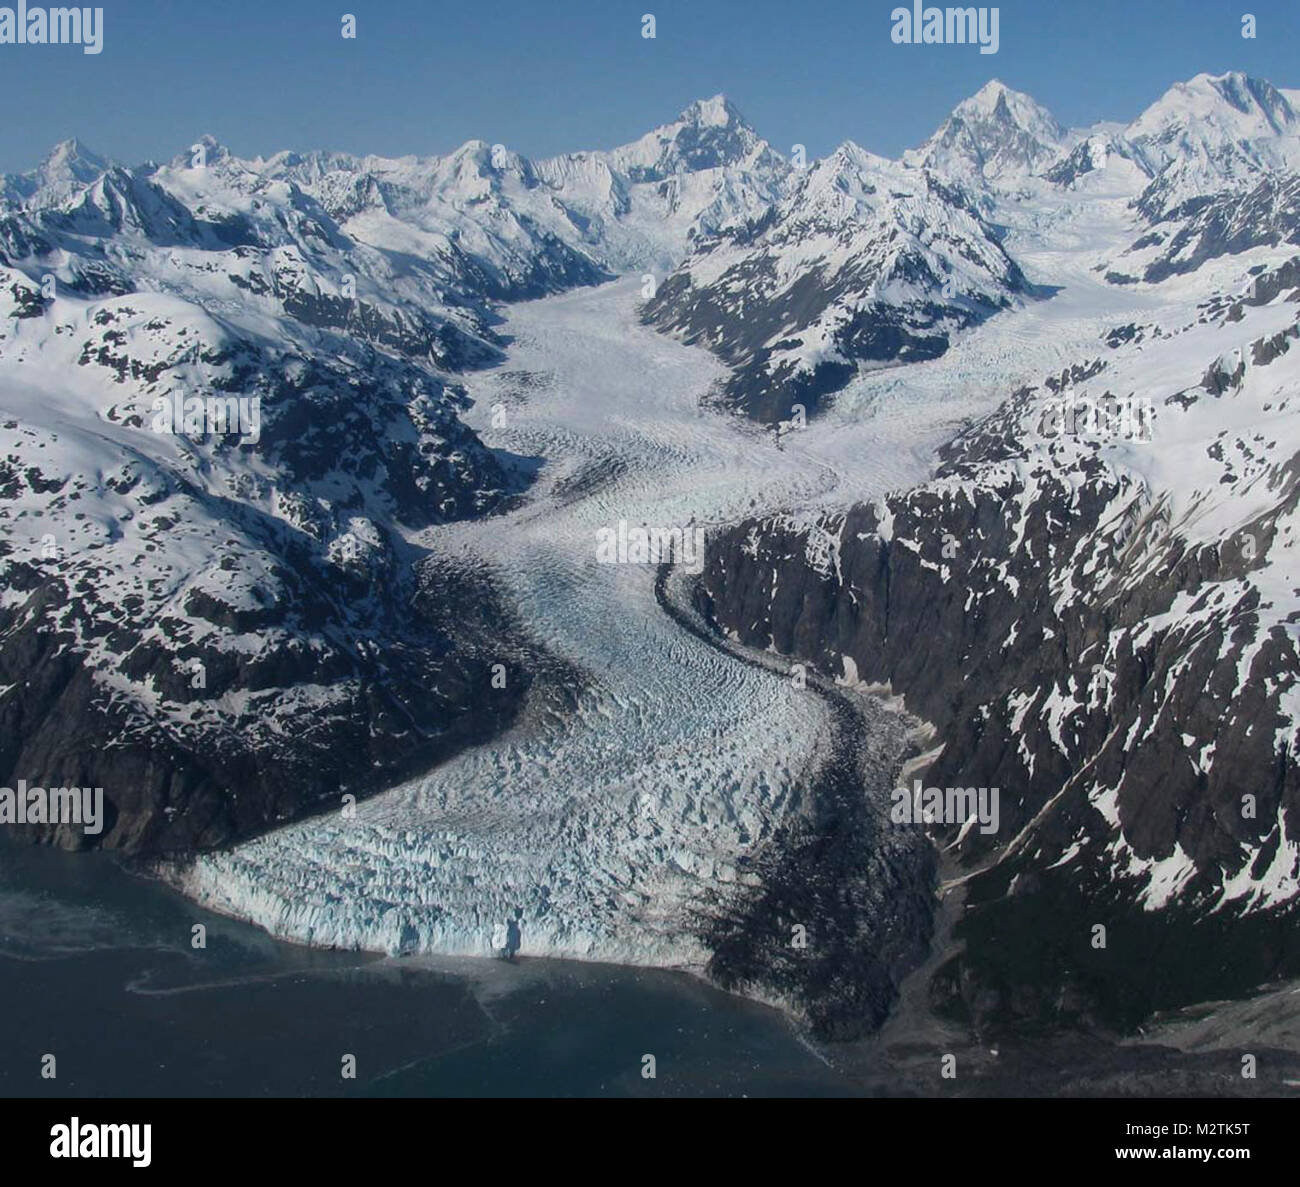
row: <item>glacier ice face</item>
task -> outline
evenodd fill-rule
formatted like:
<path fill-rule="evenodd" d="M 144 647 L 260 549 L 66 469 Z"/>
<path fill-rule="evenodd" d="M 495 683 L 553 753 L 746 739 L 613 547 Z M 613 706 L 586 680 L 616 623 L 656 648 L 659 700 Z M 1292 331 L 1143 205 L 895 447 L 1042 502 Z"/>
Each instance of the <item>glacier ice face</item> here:
<path fill-rule="evenodd" d="M 551 459 L 534 499 L 512 517 L 478 531 L 432 530 L 423 537 L 440 552 L 489 568 L 537 639 L 582 674 L 574 709 L 560 716 L 541 699 L 511 732 L 357 808 L 353 819 L 334 812 L 195 862 L 182 876 L 185 890 L 210 906 L 251 918 L 283 936 L 311 943 L 487 955 L 502 920 L 517 921 L 522 953 L 675 965 L 700 965 L 708 956 L 684 919 L 701 888 L 746 878 L 739 863 L 800 800 L 828 726 L 821 702 L 780 676 L 740 666 L 676 627 L 654 604 L 653 568 L 596 564 L 596 531 L 621 519 L 670 525 L 741 510 L 753 488 L 732 466 L 754 464 L 768 450 L 727 424 L 704 425 L 695 414 L 694 399 L 717 371 L 710 359 L 631 324 L 633 289 L 623 286 L 517 308 L 511 315 L 515 362 L 524 374 L 553 374 L 554 381 L 512 401 L 505 428 L 482 430 L 489 442 Z M 516 371 L 486 374 L 474 386 L 483 415 L 512 393 Z M 554 500 L 579 475 L 610 458 L 612 481 L 592 485 L 583 499 Z M 786 476 L 797 488 L 817 479 L 791 463 Z"/>

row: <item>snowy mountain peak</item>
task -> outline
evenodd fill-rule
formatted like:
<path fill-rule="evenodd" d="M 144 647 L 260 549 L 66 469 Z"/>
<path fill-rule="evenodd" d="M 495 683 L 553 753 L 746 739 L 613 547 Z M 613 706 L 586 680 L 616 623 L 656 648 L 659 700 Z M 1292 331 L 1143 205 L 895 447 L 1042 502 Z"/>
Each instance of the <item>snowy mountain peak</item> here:
<path fill-rule="evenodd" d="M 978 103 L 990 110 L 1004 94 L 1013 93 L 1001 80 L 992 78 L 972 96 L 963 102 L 967 104 Z"/>
<path fill-rule="evenodd" d="M 862 169 L 889 166 L 893 163 L 850 140 L 845 140 L 816 167 L 834 171 L 844 168 Z"/>
<path fill-rule="evenodd" d="M 59 170 L 85 178 L 88 182 L 108 167 L 108 160 L 84 146 L 77 138 L 73 137 L 59 142 L 47 155 L 38 168 L 38 172 L 48 172 Z"/>
<path fill-rule="evenodd" d="M 719 93 L 707 99 L 696 100 L 686 107 L 678 118 L 678 123 L 712 127 L 723 127 L 746 124 L 744 118 L 736 106 L 723 94 Z"/>
<path fill-rule="evenodd" d="M 851 140 L 845 140 L 832 152 L 818 161 L 802 174 L 802 183 L 795 189 L 792 201 L 802 203 L 818 192 L 845 194 L 855 202 L 865 202 L 874 206 L 873 196 L 882 185 L 887 189 L 914 188 L 916 181 L 909 177 L 898 163 L 871 152 Z"/>
<path fill-rule="evenodd" d="M 1237 71 L 1217 76 L 1201 73 L 1187 81 L 1174 84 L 1130 125 L 1128 132 L 1130 139 L 1158 138 L 1195 121 L 1206 121 L 1221 133 L 1250 139 L 1270 135 L 1294 135 L 1300 128 L 1300 119 L 1286 96 L 1269 82 Z"/>
<path fill-rule="evenodd" d="M 236 159 L 229 149 L 210 133 L 204 133 L 196 138 L 192 143 L 174 156 L 170 163 L 173 167 L 182 168 L 191 167 L 200 148 L 202 151 L 205 164 L 210 165 L 223 161 Z"/>
<path fill-rule="evenodd" d="M 1128 127 L 1126 137 L 1135 150 L 1135 158 L 1154 180 L 1138 205 L 1150 219 L 1159 220 L 1195 201 L 1220 192 L 1250 188 L 1262 172 L 1300 168 L 1300 117 L 1286 95 L 1267 81 L 1233 72 L 1216 76 L 1203 73 L 1172 86 Z"/>
<path fill-rule="evenodd" d="M 972 96 L 958 104 L 950 118 L 959 118 L 968 121 L 981 117 L 992 121 L 1004 130 L 1022 130 L 1045 140 L 1060 140 L 1066 132 L 1046 108 L 1026 93 L 1017 91 L 994 78 Z"/>
<path fill-rule="evenodd" d="M 0 190 L 9 202 L 31 208 L 42 208 L 61 204 L 93 183 L 112 166 L 111 162 L 88 149 L 74 137 L 57 143 L 35 170 L 21 175 L 11 175 L 4 178 Z"/>
<path fill-rule="evenodd" d="M 1017 118 L 1025 127 L 1039 122 L 1057 128 L 1051 113 L 1026 93 L 1014 90 L 998 79 L 992 79 L 971 96 L 957 105 L 953 113 L 967 115 L 975 113 L 986 115 L 998 114 L 1000 118 Z"/>
<path fill-rule="evenodd" d="M 923 147 L 904 156 L 908 163 L 974 179 L 992 181 L 1038 169 L 1056 157 L 1069 136 L 1048 110 L 1030 96 L 1012 89 L 996 78 L 957 105 L 944 123 Z"/>
<path fill-rule="evenodd" d="M 35 172 L 35 178 L 40 188 L 48 191 L 51 197 L 55 196 L 53 191 L 58 190 L 65 196 L 92 183 L 112 166 L 111 162 L 88 149 L 74 137 L 58 143 L 45 158 Z"/>
<path fill-rule="evenodd" d="M 672 123 L 659 127 L 632 143 L 614 150 L 610 155 L 614 165 L 634 182 L 662 180 L 675 174 L 736 166 L 755 160 L 761 155 L 773 155 L 769 147 L 745 121 L 739 110 L 724 96 L 720 94 L 690 104 Z"/>
<path fill-rule="evenodd" d="M 461 177 L 478 178 L 490 174 L 493 161 L 493 147 L 482 139 L 472 139 L 462 144 L 444 157 L 437 159 L 434 165 L 435 176 L 445 179 Z"/>

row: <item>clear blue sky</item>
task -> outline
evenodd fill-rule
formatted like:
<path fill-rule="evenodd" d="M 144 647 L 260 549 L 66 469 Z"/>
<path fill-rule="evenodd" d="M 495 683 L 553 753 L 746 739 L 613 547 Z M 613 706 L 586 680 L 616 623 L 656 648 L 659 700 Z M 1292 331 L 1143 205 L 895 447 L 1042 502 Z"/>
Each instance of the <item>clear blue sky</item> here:
<path fill-rule="evenodd" d="M 672 117 L 692 99 L 724 91 L 779 150 L 804 142 L 810 156 L 822 155 L 846 138 L 889 156 L 924 139 L 956 102 L 994 77 L 1035 96 L 1068 125 L 1132 118 L 1171 83 L 1203 71 L 1243 70 L 1288 87 L 1300 87 L 1300 4 L 1293 0 L 1093 0 L 1001 0 L 999 53 L 987 56 L 968 46 L 897 46 L 890 41 L 890 10 L 901 0 L 456 0 L 223 1 L 104 0 L 104 52 L 94 57 L 74 47 L 0 45 L 8 117 L 0 125 L 0 172 L 30 169 L 57 140 L 72 136 L 125 163 L 168 158 L 208 131 L 241 155 L 319 147 L 390 155 L 443 153 L 472 137 L 502 143 L 531 156 L 624 143 Z M 1260 35 L 1253 41 L 1240 37 L 1242 11 L 1256 14 Z M 358 18 L 357 40 L 339 36 L 344 11 Z M 657 39 L 641 38 L 641 14 L 657 16 Z"/>

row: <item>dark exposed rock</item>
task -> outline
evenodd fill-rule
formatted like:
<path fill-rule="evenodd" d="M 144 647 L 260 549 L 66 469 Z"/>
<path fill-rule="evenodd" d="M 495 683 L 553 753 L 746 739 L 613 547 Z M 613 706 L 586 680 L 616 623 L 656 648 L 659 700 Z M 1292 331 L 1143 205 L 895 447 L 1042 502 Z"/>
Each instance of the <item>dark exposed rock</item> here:
<path fill-rule="evenodd" d="M 190 852 L 231 843 L 312 811 L 338 809 L 344 792 L 362 798 L 494 734 L 510 721 L 534 673 L 545 668 L 545 658 L 531 654 L 486 583 L 470 574 L 428 568 L 419 586 L 391 571 L 363 592 L 346 590 L 336 574 L 300 550 L 290 549 L 281 573 L 284 598 L 256 616 L 238 615 L 211 599 L 187 606 L 191 615 L 229 632 L 247 632 L 265 640 L 260 652 L 245 656 L 206 645 L 185 622 L 97 621 L 92 608 L 56 603 L 56 587 L 17 575 L 31 590 L 21 606 L 0 616 L 0 683 L 18 694 L 0 697 L 0 781 L 6 785 L 103 787 L 107 812 L 103 833 L 91 836 L 75 825 L 26 826 L 12 831 L 67 848 L 106 847 L 141 856 Z M 159 704 L 150 715 L 98 682 L 73 645 L 95 630 L 131 685 L 154 690 Z M 512 674 L 508 691 L 491 688 L 490 664 L 505 661 Z M 78 633 L 59 628 L 60 611 L 76 612 Z M 193 688 L 194 663 L 203 664 L 203 688 Z"/>
<path fill-rule="evenodd" d="M 739 868 L 756 881 L 712 890 L 693 911 L 694 925 L 712 954 L 706 970 L 710 979 L 727 988 L 781 1004 L 807 1022 L 814 1034 L 822 1039 L 851 1039 L 878 1029 L 895 1003 L 903 977 L 921 962 L 929 935 L 935 860 L 921 832 L 893 830 L 873 800 L 861 794 L 863 781 L 888 781 L 905 747 L 905 729 L 898 716 L 873 706 L 864 722 L 864 707 L 813 672 L 807 687 L 830 703 L 834 738 L 817 774 L 801 794 L 801 802 L 765 843 L 741 860 Z M 661 570 L 655 590 L 661 606 L 685 629 L 728 653 L 735 662 L 766 666 L 705 629 L 703 619 L 674 604 L 666 594 L 667 569 Z"/>
<path fill-rule="evenodd" d="M 1272 510 L 1248 525 L 1251 544 L 1193 548 L 1167 530 L 1167 509 L 1144 488 L 1085 449 L 1063 465 L 1025 447 L 1020 427 L 1029 389 L 949 445 L 933 482 L 798 528 L 780 517 L 747 522 L 712 540 L 701 586 L 709 618 L 748 645 L 809 661 L 834 676 L 850 661 L 859 677 L 903 693 L 908 709 L 933 724 L 944 747 L 924 777 L 927 786 L 1000 788 L 1002 821 L 994 837 L 971 830 L 949 853 L 969 874 L 967 909 L 955 933 L 965 948 L 939 975 L 933 990 L 947 1008 L 986 1029 L 1018 1020 L 1131 1027 L 1149 1012 L 1209 997 L 1238 995 L 1269 978 L 1300 971 L 1294 905 L 1244 912 L 1241 902 L 1216 905 L 1223 880 L 1250 868 L 1256 878 L 1300 832 L 1300 771 L 1292 754 L 1276 748 L 1273 723 L 1284 721 L 1280 699 L 1300 678 L 1300 658 L 1282 633 L 1263 638 L 1249 675 L 1238 667 L 1259 626 L 1259 596 L 1238 582 L 1268 553 L 1274 520 L 1300 497 L 1293 468 Z M 1167 905 L 1147 874 L 1157 862 L 1180 863 L 1180 893 Z M 1092 927 L 1107 926 L 1109 947 L 1094 949 Z M 1246 790 L 1255 798 L 1250 815 L 1241 806 Z"/>
<path fill-rule="evenodd" d="M 1300 175 L 1264 176 L 1255 187 L 1245 194 L 1225 194 L 1205 201 L 1194 210 L 1180 212 L 1177 217 L 1184 220 L 1170 238 L 1161 255 L 1145 268 L 1142 279 L 1155 284 L 1169 277 L 1194 271 L 1208 260 L 1266 245 L 1294 244 L 1300 247 Z M 1285 284 L 1285 278 L 1277 278 L 1274 283 Z M 1138 242 L 1130 250 L 1141 248 Z"/>

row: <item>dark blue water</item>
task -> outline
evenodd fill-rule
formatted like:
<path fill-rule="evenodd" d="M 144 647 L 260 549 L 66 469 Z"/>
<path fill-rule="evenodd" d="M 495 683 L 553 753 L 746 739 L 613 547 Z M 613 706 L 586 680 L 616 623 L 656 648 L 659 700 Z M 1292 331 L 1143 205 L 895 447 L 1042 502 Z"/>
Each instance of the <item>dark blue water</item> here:
<path fill-rule="evenodd" d="M 0 1096 L 553 1096 L 827 1095 L 854 1092 L 855 1085 L 825 1064 L 775 1011 L 715 991 L 685 975 L 558 961 L 392 960 L 364 954 L 313 951 L 273 940 L 260 930 L 205 912 L 162 886 L 128 875 L 106 857 L 22 847 L 0 840 Z M 191 947 L 192 927 L 206 926 L 207 949 Z M 54 1054 L 56 1079 L 41 1078 L 42 1058 Z M 356 1079 L 340 1076 L 345 1054 L 356 1057 Z M 655 1079 L 641 1075 L 646 1054 L 655 1056 Z"/>

